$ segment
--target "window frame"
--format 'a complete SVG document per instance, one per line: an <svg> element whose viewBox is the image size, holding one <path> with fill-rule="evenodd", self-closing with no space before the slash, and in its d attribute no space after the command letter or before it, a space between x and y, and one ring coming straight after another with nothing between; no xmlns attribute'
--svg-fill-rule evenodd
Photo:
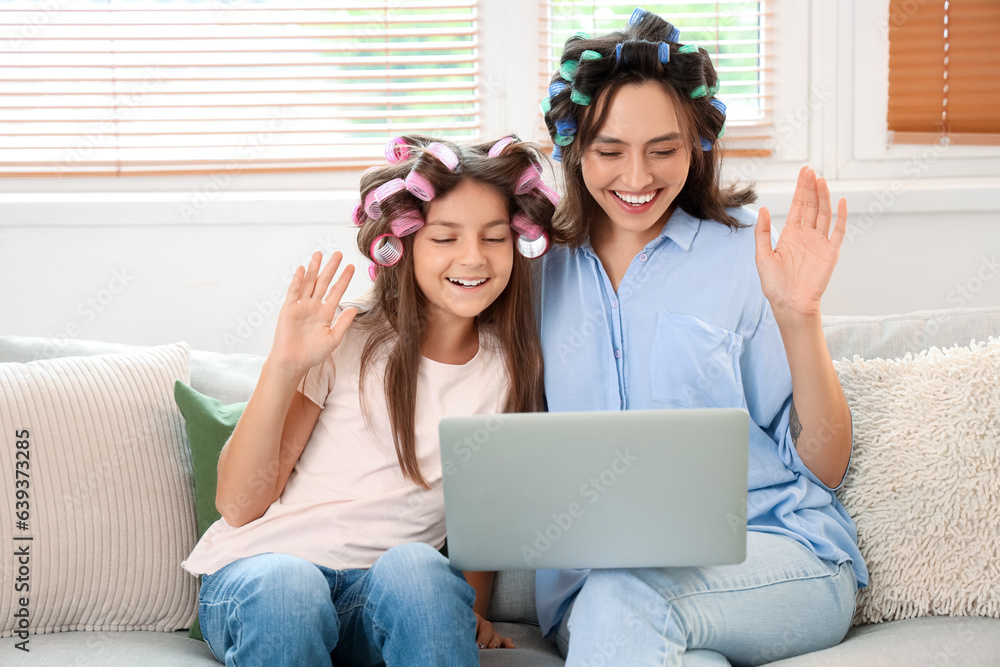
<svg viewBox="0 0 1000 667"><path fill-rule="evenodd" d="M896 183L928 147L907 145L879 146L878 127L885 127L885 106L876 111L870 101L887 99L887 30L883 50L871 48L889 1L832 3L774 0L774 43L782 45L772 53L776 75L772 86L776 144L769 158L727 158L723 178L757 182L760 205L769 207L776 218L787 212L797 171L807 163L828 177L835 197L847 196L851 215L865 212ZM309 173L233 174L227 176L31 177L0 179L0 204L5 225L53 225L326 224L349 226L361 169ZM540 27L542 4L536 0L508 0L480 4L481 41L480 108L483 138L500 135L512 128L528 139L539 123L537 69L544 48ZM1000 147L955 146L921 173L921 186L893 199L893 212L1000 210L996 179L1000 174Z"/></svg>

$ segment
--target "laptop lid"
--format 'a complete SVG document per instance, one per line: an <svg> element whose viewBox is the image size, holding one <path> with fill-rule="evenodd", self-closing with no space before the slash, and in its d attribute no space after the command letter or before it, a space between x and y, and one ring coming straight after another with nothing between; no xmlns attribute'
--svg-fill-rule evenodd
<svg viewBox="0 0 1000 667"><path fill-rule="evenodd" d="M439 424L449 556L452 566L462 570L692 566L739 563L745 560L749 419L746 409L725 408L479 415L443 418Z"/></svg>

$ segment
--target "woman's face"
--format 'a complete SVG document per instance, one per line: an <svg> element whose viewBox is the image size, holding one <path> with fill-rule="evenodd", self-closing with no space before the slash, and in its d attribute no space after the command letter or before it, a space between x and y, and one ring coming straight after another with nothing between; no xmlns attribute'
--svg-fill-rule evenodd
<svg viewBox="0 0 1000 667"><path fill-rule="evenodd" d="M686 182L691 156L691 142L685 138L673 100L657 82L645 82L619 88L610 101L605 121L584 153L582 159L582 173L586 188L604 213L592 222L592 229L615 237L622 233L639 236L643 244L658 235L673 209L674 200Z"/></svg>

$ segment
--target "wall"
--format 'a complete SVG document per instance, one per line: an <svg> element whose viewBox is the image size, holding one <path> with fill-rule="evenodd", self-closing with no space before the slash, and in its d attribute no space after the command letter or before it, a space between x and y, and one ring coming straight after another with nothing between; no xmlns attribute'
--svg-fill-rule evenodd
<svg viewBox="0 0 1000 667"><path fill-rule="evenodd" d="M0 180L0 334L63 336L140 344L187 341L193 348L265 354L269 347L277 310L292 269L314 250L341 250L360 267L347 297L358 297L367 285L367 262L360 259L348 221L355 176L334 174L312 177L246 177L220 193L205 179L137 179L102 186L71 178L57 183L18 179ZM797 39L786 48L808 62L807 81L783 83L822 92L822 104L801 107L803 121L789 121L802 139L802 155L791 151L775 164L734 166L734 172L751 176L760 183L761 203L770 207L778 225L791 199L791 183L799 165L807 161L829 177L834 197L847 196L850 207L849 233L824 301L825 315L900 313L930 308L1000 306L1000 152L996 149L888 146L873 107L883 103L880 50L871 46L884 38L875 19L885 3L812 2ZM513 127L530 136L530 122L521 110L538 105L534 83L511 74L537 56L531 48L507 50L509 57L488 76L494 93L483 105L491 128ZM503 25L535 5L527 0L485 6L492 24ZM184 205L200 204L195 215L184 214ZM785 26L778 34L793 35L795 26ZM502 5L510 16L494 15ZM516 34L533 35L522 27Z"/></svg>

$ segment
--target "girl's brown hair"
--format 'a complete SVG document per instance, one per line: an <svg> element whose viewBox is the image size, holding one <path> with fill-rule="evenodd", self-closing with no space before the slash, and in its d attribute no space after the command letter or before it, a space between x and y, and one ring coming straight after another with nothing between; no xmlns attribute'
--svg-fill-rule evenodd
<svg viewBox="0 0 1000 667"><path fill-rule="evenodd" d="M565 193L553 220L558 241L577 247L589 236L591 223L600 208L585 186L581 164L583 154L604 123L614 94L622 87L653 81L661 85L673 101L685 139L692 148L688 177L674 203L696 218L716 220L732 227L742 226L725 209L752 203L757 198L752 185L742 188L732 185L723 189L719 182L721 152L714 149L725 122L725 115L710 103L720 81L706 50L686 47L676 41L678 33L672 24L652 12L642 13L622 30L591 38L580 33L566 41L560 68L552 77L552 85L565 84L565 88L548 98L551 108L545 115L546 125L554 141L557 137L556 121L573 121L579 129L572 143L561 148ZM660 43L669 47L669 62L660 63ZM573 95L590 97L591 105L582 105L572 100ZM703 152L701 144L703 137L711 144L711 149ZM564 70L573 79L569 82L561 75Z"/></svg>
<svg viewBox="0 0 1000 667"><path fill-rule="evenodd" d="M365 397L364 382L376 359L385 359L384 390L397 456L405 477L428 489L416 458L415 427L416 393L421 341L425 326L426 299L415 280L413 257L413 234L402 237L403 256L395 266L379 268L373 287L354 323L368 333L361 360L361 397ZM551 235L554 204L537 188L523 195L515 194L516 184L526 168L539 166L544 159L536 145L519 141L516 137L496 156L487 155L494 142L471 145L461 145L417 135L404 136L410 156L394 164L366 171L361 180L361 200L381 185L395 178L405 178L413 168L433 185L436 198L447 194L466 178L494 189L505 200L509 217L520 211ZM514 249L511 277L505 290L476 318L481 331L491 333L504 357L509 382L504 412L534 412L543 408L542 354L533 311L530 261ZM430 204L403 190L381 202L381 217L372 220L362 209L359 218L358 248L371 260L370 245L380 235L392 232L389 221L401 214L415 209L425 217ZM453 171L425 149L433 141L446 144L459 159Z"/></svg>

